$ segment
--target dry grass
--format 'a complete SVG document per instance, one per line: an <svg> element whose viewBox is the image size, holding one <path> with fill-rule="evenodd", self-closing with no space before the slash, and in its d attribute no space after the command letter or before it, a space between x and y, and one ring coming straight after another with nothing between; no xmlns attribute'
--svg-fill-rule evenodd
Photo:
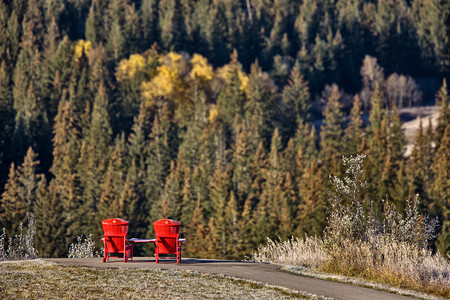
<svg viewBox="0 0 450 300"><path fill-rule="evenodd" d="M398 290L389 287L409 290L450 299L450 265L441 255L434 255L426 249L414 248L405 243L378 241L376 245L367 243L358 243L353 240L342 243L338 248L327 250L335 252L332 256L323 249L324 243L320 238L308 238L304 239L295 238L285 241L273 241L269 239L266 245L261 245L252 258L257 262L268 262L287 266L287 270L292 270L303 275L335 280L398 292ZM347 277L335 277L329 273L364 279L362 280L353 280ZM419 297L421 295L402 290L403 293ZM299 266L302 268L292 268L292 266Z"/></svg>
<svg viewBox="0 0 450 300"><path fill-rule="evenodd" d="M35 225L34 214L27 214L28 220L28 224L26 232L24 231L22 222L19 226L19 233L13 237L8 237L4 228L3 227L2 232L0 235L0 261L9 260L22 260L33 259L37 257L37 251L34 247L34 240L36 232Z"/></svg>
<svg viewBox="0 0 450 300"><path fill-rule="evenodd" d="M360 190L366 186L365 182L360 182L362 171L361 165L365 156L358 155L355 157L343 158L343 163L347 168L345 178L330 177L333 188L329 194L331 206L328 222L322 239L308 237L304 239L294 239L276 242L269 240L267 244L260 247L254 256L254 260L283 264L293 264L310 268L316 270L366 279L375 282L435 295L450 298L450 263L440 254L433 254L427 247L430 240L436 237L435 232L438 223L436 219L431 219L419 213L419 199L406 201L406 207L403 213L398 212L387 201L383 201L383 213L379 215L375 214L371 204L363 203L359 196Z"/></svg>
<svg viewBox="0 0 450 300"><path fill-rule="evenodd" d="M282 264L288 264L305 267L313 269L317 269L325 264L329 259L329 257L324 250L324 244L321 239L314 237L307 237L304 239L298 238L294 238L284 241L274 241L269 238L267 240L267 244L260 246L253 256L253 260L260 262L268 262Z"/></svg>
<svg viewBox="0 0 450 300"><path fill-rule="evenodd" d="M235 279L223 276L209 275L187 271L163 270L139 270L99 269L62 266L41 260L31 260L27 261L0 262L0 298L11 299L36 298L43 299L97 299L101 298L136 299L227 299L308 299L315 298L285 289L272 287L258 283Z"/></svg>

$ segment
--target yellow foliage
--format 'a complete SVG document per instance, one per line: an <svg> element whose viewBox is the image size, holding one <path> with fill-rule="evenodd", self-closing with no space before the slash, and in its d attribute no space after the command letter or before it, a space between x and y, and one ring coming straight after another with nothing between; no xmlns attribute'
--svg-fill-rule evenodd
<svg viewBox="0 0 450 300"><path fill-rule="evenodd" d="M93 48L92 47L91 41L89 41L79 40L76 45L75 47L75 51L74 56L75 61L78 61L79 59L83 54L84 53L86 53Z"/></svg>
<svg viewBox="0 0 450 300"><path fill-rule="evenodd" d="M124 59L120 62L116 72L116 77L117 77L119 81L124 81L123 80L128 78L130 79L134 78L135 74L145 68L146 61L144 57L142 55L136 54L132 54L129 59Z"/></svg>
<svg viewBox="0 0 450 300"><path fill-rule="evenodd" d="M205 81L209 81L213 78L214 72L212 66L208 64L208 62L206 58L198 54L194 54L193 59L192 57L191 62L192 68L190 74L191 78L200 79Z"/></svg>
<svg viewBox="0 0 450 300"><path fill-rule="evenodd" d="M178 75L172 71L174 70L164 65L157 68L157 75L149 82L143 82L141 86L142 94L145 99L150 100L158 96L169 97L173 94L176 88L175 84L178 80Z"/></svg>
<svg viewBox="0 0 450 300"><path fill-rule="evenodd" d="M181 62L182 58L183 57L179 54L175 52L170 52L166 55L161 57L160 60L161 63L172 66L175 66Z"/></svg>
<svg viewBox="0 0 450 300"><path fill-rule="evenodd" d="M142 96L148 101L152 102L154 98L159 96L173 99L177 101L184 97L185 87L185 83L180 76L181 68L183 61L182 56L174 52L169 52L167 55L160 57L159 61L161 65L157 67L156 76L149 82L143 82L141 86Z"/></svg>
<svg viewBox="0 0 450 300"><path fill-rule="evenodd" d="M242 68L237 68L237 71L239 79L241 83L240 88L241 91L247 92L248 90L249 77L240 69ZM217 70L218 76L223 79L227 82L229 82L229 76L231 69L237 67L230 64L228 64Z"/></svg>
<svg viewBox="0 0 450 300"><path fill-rule="evenodd" d="M214 106L212 107L211 108L209 112L209 121L210 123L214 123L217 119L219 113L217 108Z"/></svg>

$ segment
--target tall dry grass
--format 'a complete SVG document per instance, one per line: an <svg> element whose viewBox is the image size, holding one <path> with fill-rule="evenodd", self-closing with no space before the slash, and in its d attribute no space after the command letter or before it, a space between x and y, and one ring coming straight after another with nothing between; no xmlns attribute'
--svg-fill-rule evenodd
<svg viewBox="0 0 450 300"><path fill-rule="evenodd" d="M99 257L98 253L95 253L95 243L92 239L91 234L88 235L83 238L83 235L77 237L77 243L71 243L68 253L68 258L80 258Z"/></svg>
<svg viewBox="0 0 450 300"><path fill-rule="evenodd" d="M0 261L9 260L20 260L33 259L37 257L37 251L34 247L35 236L36 232L34 214L27 214L28 218L27 230L24 233L23 225L21 222L19 227L20 231L17 235L8 238L6 231L3 227L2 234L0 234Z"/></svg>
<svg viewBox="0 0 450 300"><path fill-rule="evenodd" d="M434 254L427 247L430 240L436 237L435 232L438 222L420 214L418 197L413 200L408 200L404 213L397 212L387 201L383 202L383 215L375 215L369 203L363 203L359 196L360 190L367 185L359 180L362 174L361 166L365 156L358 155L355 157L343 158L343 163L347 168L346 172L347 176L343 179L331 177L333 188L329 195L331 206L328 222L322 238L308 237L304 239L292 238L286 241L276 241L268 240L267 244L259 247L253 258L257 261L261 261L302 266L317 270L346 275L359 277L394 286L442 296L450 298L450 263L438 253Z"/></svg>

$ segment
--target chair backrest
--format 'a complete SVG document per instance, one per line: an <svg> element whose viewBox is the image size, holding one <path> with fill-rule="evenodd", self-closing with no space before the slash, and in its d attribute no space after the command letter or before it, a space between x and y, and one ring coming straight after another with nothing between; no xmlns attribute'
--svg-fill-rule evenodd
<svg viewBox="0 0 450 300"><path fill-rule="evenodd" d="M125 241L128 229L128 225L129 223L125 220L116 218L113 218L102 221L102 225L104 233L105 243L106 247L105 251L108 253L119 253L124 251L125 245Z"/></svg>
<svg viewBox="0 0 450 300"><path fill-rule="evenodd" d="M156 241L157 241L156 245L158 248L159 253L172 254L176 253L177 249L177 243L179 235L179 232L181 224L174 220L164 219L153 222L153 225L156 237Z"/></svg>

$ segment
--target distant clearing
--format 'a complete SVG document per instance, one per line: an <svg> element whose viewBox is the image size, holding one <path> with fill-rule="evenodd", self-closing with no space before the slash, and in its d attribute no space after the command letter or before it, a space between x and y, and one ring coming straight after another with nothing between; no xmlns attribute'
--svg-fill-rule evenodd
<svg viewBox="0 0 450 300"><path fill-rule="evenodd" d="M405 108L400 110L400 115L403 122L403 127L404 131L407 145L406 146L405 157L408 157L411 153L416 135L419 128L420 121L422 118L422 124L425 131L429 124L429 119L431 118L433 129L437 128L436 127L437 121L439 115L440 107L438 106L425 106L419 107Z"/></svg>

